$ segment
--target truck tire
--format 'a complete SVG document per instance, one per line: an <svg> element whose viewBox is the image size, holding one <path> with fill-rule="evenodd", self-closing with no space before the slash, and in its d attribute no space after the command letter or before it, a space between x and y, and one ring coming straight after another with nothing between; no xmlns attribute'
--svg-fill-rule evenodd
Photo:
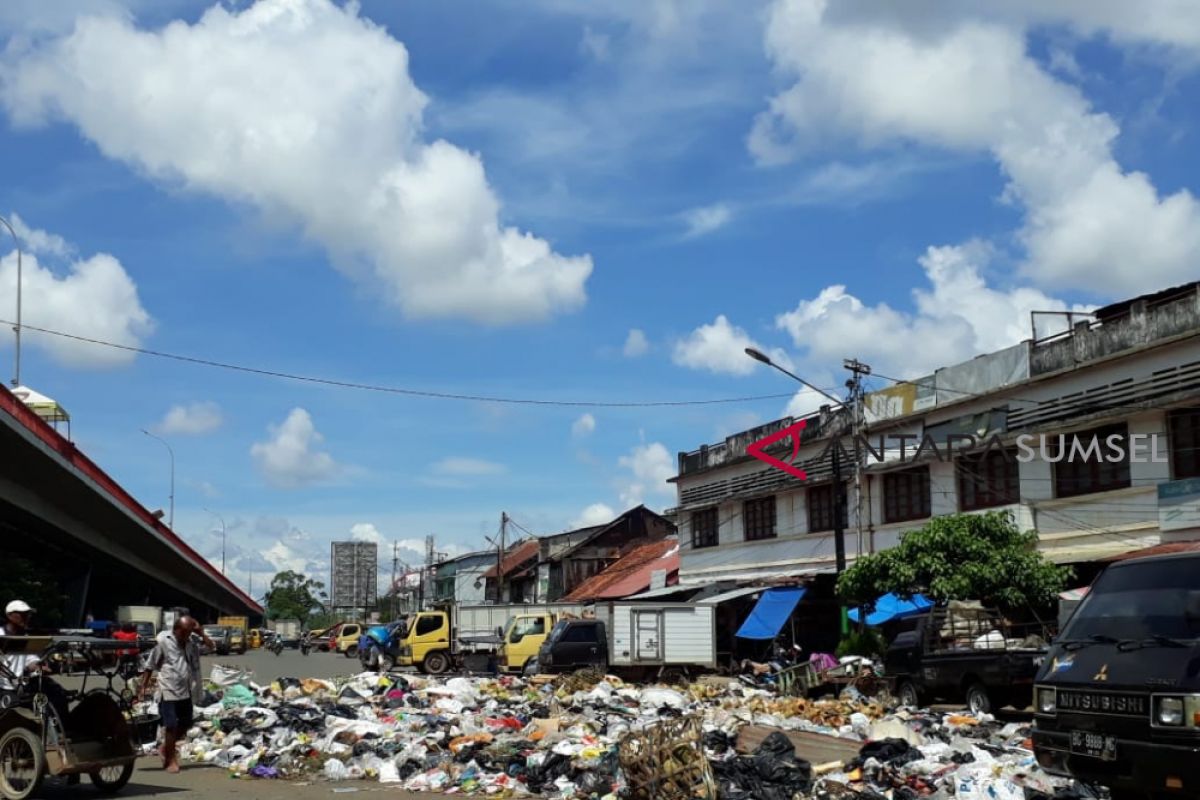
<svg viewBox="0 0 1200 800"><path fill-rule="evenodd" d="M425 669L429 674L436 675L440 675L449 671L451 665L449 657L445 652L437 651L427 655L424 662Z"/></svg>
<svg viewBox="0 0 1200 800"><path fill-rule="evenodd" d="M903 681L897 688L896 697L900 706L905 706L915 708L920 708L920 697L919 692L915 684L911 681Z"/></svg>
<svg viewBox="0 0 1200 800"><path fill-rule="evenodd" d="M358 647L355 643L346 648L344 655L348 658L355 658L358 654Z"/></svg>
<svg viewBox="0 0 1200 800"><path fill-rule="evenodd" d="M992 701L986 688L981 682L974 682L967 687L966 694L966 704L968 709L973 713L978 715L990 713L992 709Z"/></svg>

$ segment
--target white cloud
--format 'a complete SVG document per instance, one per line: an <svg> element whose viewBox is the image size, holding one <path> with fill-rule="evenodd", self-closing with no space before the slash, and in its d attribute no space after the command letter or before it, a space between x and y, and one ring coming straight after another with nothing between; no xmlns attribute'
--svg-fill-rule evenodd
<svg viewBox="0 0 1200 800"><path fill-rule="evenodd" d="M832 405L832 401L827 397L809 388L805 387L796 392L785 407L784 416L799 417L805 417L819 410L822 405Z"/></svg>
<svg viewBox="0 0 1200 800"><path fill-rule="evenodd" d="M988 286L982 275L992 254L988 246L978 241L959 246L930 247L920 259L930 287L912 291L916 313L901 312L884 303L868 306L840 285L827 286L814 299L801 301L795 310L777 316L776 325L789 333L796 348L805 348L810 359L825 363L846 357L857 357L886 374L912 377L1029 339L1030 310L1068 310L1068 305L1035 289L1020 287L1002 291ZM812 402L802 394L792 402L797 409ZM1088 310L1079 305L1070 310Z"/></svg>
<svg viewBox="0 0 1200 800"><path fill-rule="evenodd" d="M488 476L504 474L508 470L505 465L487 460L464 457L446 457L433 464L431 470L435 474L449 476Z"/></svg>
<svg viewBox="0 0 1200 800"><path fill-rule="evenodd" d="M61 258L66 258L74 254L74 249L63 237L46 231L29 227L16 212L10 212L8 219L17 236L24 245L23 250L36 254L41 254Z"/></svg>
<svg viewBox="0 0 1200 800"><path fill-rule="evenodd" d="M633 448L628 455L619 457L618 465L629 472L619 480L620 501L625 506L634 506L646 501L647 495L662 498L674 497L676 493L674 485L666 482L677 473L675 460L662 443L655 442L648 444L642 444Z"/></svg>
<svg viewBox="0 0 1200 800"><path fill-rule="evenodd" d="M135 283L115 256L100 254L70 262L65 274L43 265L33 253L24 253L22 259L23 324L137 348L154 329L153 319L142 305ZM136 353L26 330L22 345L37 347L63 365L79 368L100 369L127 365L135 359ZM17 255L14 250L0 260L0 316L12 319L17 283Z"/></svg>
<svg viewBox="0 0 1200 800"><path fill-rule="evenodd" d="M777 348L768 350L752 340L742 328L732 325L724 315L718 315L713 323L699 326L686 338L675 343L673 360L677 365L731 375L750 375L758 364L745 353L745 349L752 347L764 352L776 362L790 368L791 361L785 352Z"/></svg>
<svg viewBox="0 0 1200 800"><path fill-rule="evenodd" d="M200 435L217 430L223 423L223 417L220 407L213 401L191 403L187 405L175 405L170 408L161 422L156 425L155 429L158 433L165 434Z"/></svg>
<svg viewBox="0 0 1200 800"><path fill-rule="evenodd" d="M270 436L267 441L253 444L250 453L269 484L278 488L298 488L323 482L336 475L340 467L328 453L318 449L324 438L316 429L309 413L304 408L294 408L281 425L269 427Z"/></svg>
<svg viewBox="0 0 1200 800"><path fill-rule="evenodd" d="M629 331L623 347L623 353L625 357L631 358L635 358L645 354L649 349L649 344L646 335L642 330L634 328Z"/></svg>
<svg viewBox="0 0 1200 800"><path fill-rule="evenodd" d="M683 220L687 229L685 233L685 238L695 238L705 235L725 226L732 218L732 211L727 204L715 204L689 210L682 215Z"/></svg>
<svg viewBox="0 0 1200 800"><path fill-rule="evenodd" d="M593 415L589 413L583 413L572 425L572 435L577 438L581 438L589 435L596 430L596 421Z"/></svg>
<svg viewBox="0 0 1200 800"><path fill-rule="evenodd" d="M604 503L594 503L583 509L577 517L570 522L569 529L575 529L606 524L612 521L618 515L613 509Z"/></svg>
<svg viewBox="0 0 1200 800"><path fill-rule="evenodd" d="M383 536L373 524L369 523L356 523L350 528L351 538L354 541L370 542L379 545L386 544Z"/></svg>
<svg viewBox="0 0 1200 800"><path fill-rule="evenodd" d="M601 62L609 60L611 40L608 35L595 31L589 26L585 26L580 44L581 51L597 61Z"/></svg>
<svg viewBox="0 0 1200 800"><path fill-rule="evenodd" d="M1179 34L1163 23L1178 4L1152 3L1146 13L1104 2L1098 12L1081 2L1060 3L1050 12L1037 12L1038 3L1020 4L1018 14L987 9L993 16L960 16L958 9L903 16L890 6L856 3L835 7L824 0L776 0L766 30L767 51L779 70L796 78L757 119L749 139L750 149L763 163L777 162L850 135L868 148L903 140L960 151L991 153L1009 180L1005 198L1021 203L1027 215L1020 235L1028 253L1024 273L1045 286L1074 286L1107 293L1131 293L1190 279L1200 258L1200 205L1187 189L1161 197L1144 173L1123 171L1112 154L1119 127L1109 115L1095 111L1077 88L1055 79L1026 50L1026 27L1035 22L1064 21L1083 30L1106 30L1114 36L1200 43L1200 37ZM1103 287L1096 286L1096 270L1104 270ZM1180 27L1190 29L1194 8Z"/></svg>
<svg viewBox="0 0 1200 800"><path fill-rule="evenodd" d="M554 252L547 241L500 223L500 204L487 181L480 157L443 140L423 141L423 115L428 99L410 79L408 50L383 29L358 15L357 3L338 6L326 0L263 0L238 12L215 4L193 24L177 21L158 31L139 30L126 18L82 17L69 34L11 48L4 55L3 101L16 126L40 126L59 119L74 123L106 156L130 164L153 179L255 207L268 216L295 223L308 238L323 245L337 265L408 316L465 318L490 325L534 321L582 307L592 263L589 256L565 257Z"/></svg>

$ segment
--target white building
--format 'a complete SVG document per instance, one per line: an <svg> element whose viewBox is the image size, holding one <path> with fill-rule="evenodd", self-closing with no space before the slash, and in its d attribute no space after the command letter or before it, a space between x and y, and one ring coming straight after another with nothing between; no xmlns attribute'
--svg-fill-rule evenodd
<svg viewBox="0 0 1200 800"><path fill-rule="evenodd" d="M1058 563L1083 563L1169 542L1200 539L1200 283L1107 306L1066 332L1013 346L865 396L866 438L871 447L861 479L861 540L853 483L847 482L846 559L896 545L902 532L920 527L929 517L961 511L1009 509L1023 529L1037 529L1043 553ZM678 515L682 548L680 585L728 580L747 581L833 572L835 558L830 432L844 417L826 412L808 418L795 461L790 440L777 442L767 452L808 472L804 482L746 453L748 445L797 421L788 417L679 456ZM1083 458L1079 447L1112 436L1127 454L1113 463ZM965 433L988 447L967 451ZM1058 458L1059 433L1072 460ZM842 465L845 478L853 471L853 456ZM854 453L854 441L845 438L844 451ZM908 436L902 459L899 435ZM1017 449L1018 438L1035 450ZM912 448L924 443L919 459Z"/></svg>

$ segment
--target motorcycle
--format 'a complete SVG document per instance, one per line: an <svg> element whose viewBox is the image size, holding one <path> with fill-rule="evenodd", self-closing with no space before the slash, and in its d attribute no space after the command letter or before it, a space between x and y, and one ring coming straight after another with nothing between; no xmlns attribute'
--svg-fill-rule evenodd
<svg viewBox="0 0 1200 800"><path fill-rule="evenodd" d="M283 649L282 639L277 637L273 640L269 646L269 650L274 653L278 657L282 653Z"/></svg>
<svg viewBox="0 0 1200 800"><path fill-rule="evenodd" d="M301 638L299 646L302 655L307 656L312 648L312 644L308 637L306 636Z"/></svg>

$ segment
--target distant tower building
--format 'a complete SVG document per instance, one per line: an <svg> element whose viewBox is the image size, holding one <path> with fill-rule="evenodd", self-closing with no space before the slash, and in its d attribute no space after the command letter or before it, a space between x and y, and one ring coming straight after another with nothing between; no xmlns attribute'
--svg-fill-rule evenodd
<svg viewBox="0 0 1200 800"><path fill-rule="evenodd" d="M369 542L347 541L331 543L331 606L334 613L364 619L368 609L377 601L378 561L377 544Z"/></svg>

